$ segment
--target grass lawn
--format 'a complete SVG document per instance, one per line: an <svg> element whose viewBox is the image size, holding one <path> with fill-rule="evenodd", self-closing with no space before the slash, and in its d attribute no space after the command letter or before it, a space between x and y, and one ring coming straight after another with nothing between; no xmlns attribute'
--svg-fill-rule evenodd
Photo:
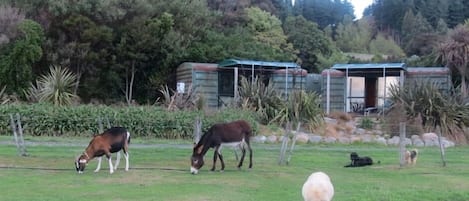
<svg viewBox="0 0 469 201"><path fill-rule="evenodd" d="M44 142L52 139L34 138L26 141L39 143L27 147L30 157L17 157L16 146L8 144L0 144L0 200L36 201L43 200L97 200L102 201L111 200L116 201L123 200L220 201L269 201L274 200L285 201L302 200L301 188L307 177L314 171L324 171L331 177L335 190L334 201L432 201L469 201L469 147L447 148L447 167L442 167L438 148L420 148L416 167L399 168L397 147L387 147L375 145L297 145L289 166L277 166L280 144L253 144L254 154L254 167L250 170L243 168L237 171L234 153L227 147L223 151L227 167L224 172L208 172L212 162L213 151L208 152L205 165L198 175L190 175L189 170L189 157L192 151L190 142L151 141L142 145L145 140L137 139L130 144L130 172L123 171L125 161L121 160L120 168L111 176L105 159L99 173L92 172L97 164L96 160L91 161L84 174L77 174L73 165L75 157L83 151L87 143L87 139L60 139L53 145ZM350 151L355 151L364 156L370 156L381 163L370 167L354 168L343 168L348 163ZM1 136L0 142L11 141L11 137Z"/></svg>

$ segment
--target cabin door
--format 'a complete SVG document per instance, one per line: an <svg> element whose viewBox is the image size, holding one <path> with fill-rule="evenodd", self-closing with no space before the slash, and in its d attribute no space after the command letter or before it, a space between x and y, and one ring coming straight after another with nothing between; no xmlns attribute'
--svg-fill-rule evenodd
<svg viewBox="0 0 469 201"><path fill-rule="evenodd" d="M377 78L365 78L365 108L374 107L376 107L377 95Z"/></svg>

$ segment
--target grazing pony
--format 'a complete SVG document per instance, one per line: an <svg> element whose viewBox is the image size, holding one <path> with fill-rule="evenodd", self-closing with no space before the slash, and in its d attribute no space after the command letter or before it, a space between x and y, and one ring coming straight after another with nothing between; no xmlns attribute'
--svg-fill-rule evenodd
<svg viewBox="0 0 469 201"><path fill-rule="evenodd" d="M210 127L207 132L205 132L197 144L196 143L193 149L193 153L191 159L191 165L190 172L193 174L197 174L199 169L204 165L204 156L209 149L210 148L214 148L213 165L210 171L214 171L217 158L219 158L221 163L221 171L224 171L225 166L221 152L222 145L226 145L237 146L241 147L242 155L238 165L238 169L242 166L243 162L246 152L246 148L243 144L247 145L249 151L249 155L250 159L249 168L252 168L252 150L250 144L250 138L252 134L252 129L248 122L243 120L233 121L234 122L216 124ZM240 146L241 143L243 146Z"/></svg>
<svg viewBox="0 0 469 201"><path fill-rule="evenodd" d="M343 167L360 167L364 166L371 165L373 164L373 160L369 157L365 156L366 157L359 157L357 153L356 152L352 152L350 155L351 164L347 165ZM380 163L379 160L378 163Z"/></svg>
<svg viewBox="0 0 469 201"><path fill-rule="evenodd" d="M315 172L311 174L303 185L302 190L302 194L304 201L331 201L334 195L334 188L329 177L326 173L322 172Z"/></svg>
<svg viewBox="0 0 469 201"><path fill-rule="evenodd" d="M125 128L119 127L112 127L101 134L95 135L85 150L82 155L77 158L75 163L76 169L78 173L83 173L87 163L94 158L98 156L98 164L96 170L93 172L97 172L100 170L102 157L104 154L108 158L110 171L111 174L116 170L119 164L120 160L120 151L123 150L126 163L125 170L128 171L129 167L129 162L128 145L130 142L130 134ZM111 161L111 153L117 153L117 157L116 162L114 168Z"/></svg>

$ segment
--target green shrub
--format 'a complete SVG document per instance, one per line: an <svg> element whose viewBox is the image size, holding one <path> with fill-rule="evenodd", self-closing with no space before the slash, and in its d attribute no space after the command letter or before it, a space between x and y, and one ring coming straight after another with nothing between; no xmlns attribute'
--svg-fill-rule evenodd
<svg viewBox="0 0 469 201"><path fill-rule="evenodd" d="M372 129L374 124L374 122L370 119L371 118L365 117L361 119L359 126L361 128L368 129Z"/></svg>
<svg viewBox="0 0 469 201"><path fill-rule="evenodd" d="M173 139L177 138L188 139L192 139L194 123L197 116L201 116L203 121L203 130L205 130L214 123L222 122L226 122L239 119L245 119L253 125L253 130L257 129L255 114L248 111L239 110L223 110L209 114L205 114L195 111L168 111L160 107L150 106L119 107L87 105L73 106L54 106L50 104L8 104L0 106L0 134L11 134L10 119L9 114L20 114L25 134L40 136L90 136L95 133L98 133L99 128L98 119L102 120L104 127L107 127L107 122L113 126L123 126L127 128L131 131L133 136L162 138L167 139Z"/></svg>

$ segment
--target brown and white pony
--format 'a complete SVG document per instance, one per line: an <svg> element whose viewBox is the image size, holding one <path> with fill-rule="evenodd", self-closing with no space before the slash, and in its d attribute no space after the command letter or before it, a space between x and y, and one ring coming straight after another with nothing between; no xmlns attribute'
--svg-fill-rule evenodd
<svg viewBox="0 0 469 201"><path fill-rule="evenodd" d="M217 158L219 158L221 163L221 171L224 171L225 166L221 152L222 145L240 146L242 151L242 155L238 165L238 169L242 166L243 162L246 152L246 147L243 145L247 145L249 151L249 155L250 159L249 168L252 168L252 151L249 140L252 135L252 131L251 127L248 122L243 120L233 121L234 122L216 124L210 127L208 131L204 133L199 142L195 145L193 149L193 153L191 159L191 165L190 172L193 174L197 174L199 170L204 164L204 156L209 149L210 148L214 148L213 165L210 171L214 171Z"/></svg>

